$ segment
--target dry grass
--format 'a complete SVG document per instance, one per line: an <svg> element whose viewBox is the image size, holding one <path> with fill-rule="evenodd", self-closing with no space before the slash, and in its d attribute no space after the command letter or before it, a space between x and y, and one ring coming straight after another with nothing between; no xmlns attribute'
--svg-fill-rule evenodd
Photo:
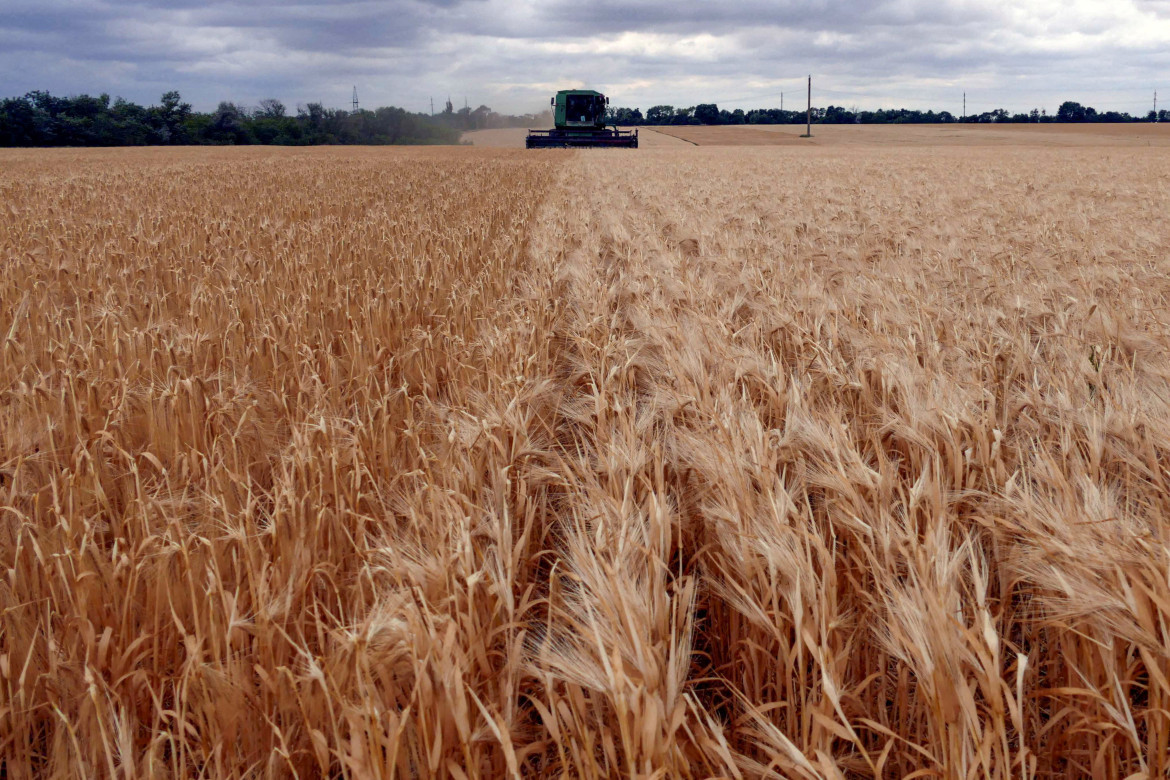
<svg viewBox="0 0 1170 780"><path fill-rule="evenodd" d="M941 777L1164 776L1170 772L1170 324L1166 317L1170 156L1142 151L689 149L616 155L465 150L6 154L0 180L0 518L0 775L31 776L506 776Z"/></svg>

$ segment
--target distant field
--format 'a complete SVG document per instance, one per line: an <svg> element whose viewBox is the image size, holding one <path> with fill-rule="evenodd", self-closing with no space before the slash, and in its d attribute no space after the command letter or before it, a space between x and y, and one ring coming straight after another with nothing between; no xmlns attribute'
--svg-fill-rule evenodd
<svg viewBox="0 0 1170 780"><path fill-rule="evenodd" d="M0 150L0 777L381 777L944 778L1165 777L1170 770L1170 313L1170 127L948 128L820 127L811 143L788 138L801 128L679 128L700 146L645 129L639 151L422 148ZM522 144L524 130L471 134L476 143Z"/></svg>
<svg viewBox="0 0 1170 780"><path fill-rule="evenodd" d="M524 148L527 129L508 128L502 129L474 131L464 134L462 140L477 146L497 148ZM640 148L649 148L683 146L689 146L693 144L683 140L651 131L643 127L639 132L639 140Z"/></svg>
<svg viewBox="0 0 1170 780"><path fill-rule="evenodd" d="M771 146L794 145L831 146L1020 146L1089 147L1170 146L1170 124L1143 124L954 125L813 125L813 139L803 139L799 137L805 130L804 125L693 126L643 127L640 132L642 146L653 147L683 142L703 146ZM523 148L526 131L521 130L491 130L468 133L463 137L476 145Z"/></svg>

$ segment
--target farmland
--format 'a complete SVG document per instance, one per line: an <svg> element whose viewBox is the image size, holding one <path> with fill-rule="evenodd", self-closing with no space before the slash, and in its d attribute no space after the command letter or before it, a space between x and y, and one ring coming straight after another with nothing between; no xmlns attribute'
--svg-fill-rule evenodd
<svg viewBox="0 0 1170 780"><path fill-rule="evenodd" d="M1147 147L1170 147L1170 124L951 124L931 125L813 125L813 139L801 139L805 125L701 126L657 126L640 128L640 143L645 147L696 145L705 146L791 146L803 148L854 146L870 149L877 147L931 148L935 147L1090 148ZM464 133L463 140L477 146L523 148L525 131L517 128Z"/></svg>
<svg viewBox="0 0 1170 780"><path fill-rule="evenodd" d="M1170 774L1170 214L1170 151L1155 137L976 142L847 135L850 128L817 145L693 145L645 130L638 152L524 152L498 131L487 148L0 151L0 775L45 776L645 777L1126 777Z"/></svg>

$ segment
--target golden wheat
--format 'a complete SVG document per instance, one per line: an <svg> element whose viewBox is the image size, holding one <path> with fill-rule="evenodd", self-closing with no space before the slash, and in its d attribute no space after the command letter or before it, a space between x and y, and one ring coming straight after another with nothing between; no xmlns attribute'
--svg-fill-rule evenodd
<svg viewBox="0 0 1170 780"><path fill-rule="evenodd" d="M9 777L613 777L1125 777L1170 775L1170 319L1169 155L1158 149L661 148L628 155L477 150L220 150L3 153L0 166L0 774Z"/></svg>

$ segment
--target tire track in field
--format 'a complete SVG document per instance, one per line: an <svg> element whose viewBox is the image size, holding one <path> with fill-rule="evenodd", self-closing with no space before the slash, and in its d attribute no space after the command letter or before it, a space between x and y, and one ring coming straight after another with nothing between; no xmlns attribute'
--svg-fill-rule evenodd
<svg viewBox="0 0 1170 780"><path fill-rule="evenodd" d="M700 145L694 141L664 131L658 128L649 126L645 126L641 129L649 130L660 135L675 139L684 143L695 146Z"/></svg>

